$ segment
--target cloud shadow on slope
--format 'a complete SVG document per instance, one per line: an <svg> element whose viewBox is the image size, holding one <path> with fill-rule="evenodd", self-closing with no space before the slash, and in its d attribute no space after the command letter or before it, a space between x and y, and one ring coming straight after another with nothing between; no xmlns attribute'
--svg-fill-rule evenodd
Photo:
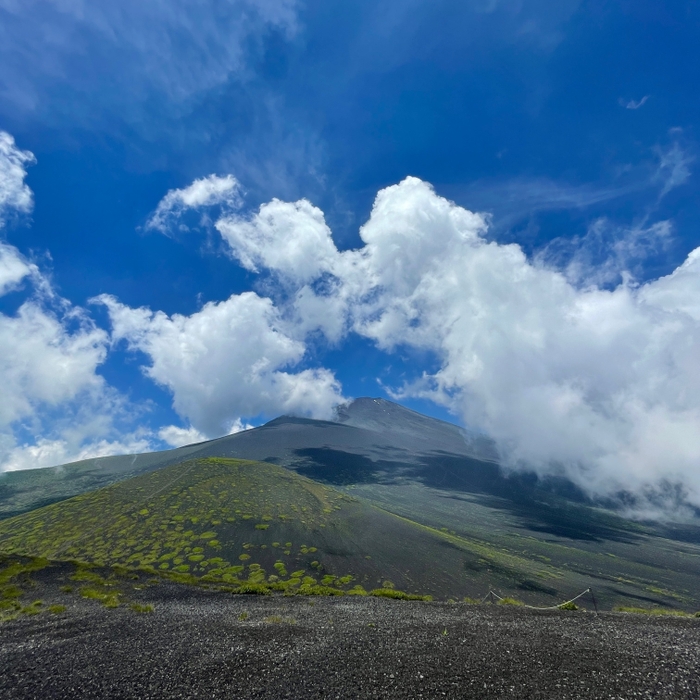
<svg viewBox="0 0 700 700"><path fill-rule="evenodd" d="M593 504L577 486L562 478L541 479L535 473L515 473L505 474L497 464L445 453L434 453L422 457L422 463L411 471L412 476L427 486L456 494L467 493L476 496L481 504L493 509L508 511L519 520L523 527L530 530L573 539L598 542L608 540L627 542L637 541L639 534L635 525L612 514L606 514L589 507Z"/></svg>
<svg viewBox="0 0 700 700"><path fill-rule="evenodd" d="M391 463L376 462L365 456L327 448L305 448L296 450L294 454L303 460L303 463L294 465L295 470L303 475L316 480L335 485L341 485L377 483L383 466L392 465Z"/></svg>

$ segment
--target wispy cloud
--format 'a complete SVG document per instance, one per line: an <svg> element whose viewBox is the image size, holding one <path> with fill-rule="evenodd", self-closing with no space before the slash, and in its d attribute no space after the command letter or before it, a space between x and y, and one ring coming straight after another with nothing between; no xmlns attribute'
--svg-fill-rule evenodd
<svg viewBox="0 0 700 700"><path fill-rule="evenodd" d="M274 31L290 40L298 30L298 0L204 0L195 3L184 0L127 0L117 3L97 3L84 0L0 0L0 58L3 68L0 78L0 92L7 112L15 119L19 115L53 123L62 120L91 127L94 122L121 120L136 128L144 128L143 114L147 111L152 117L161 107L176 117L198 95L219 87L232 79L244 79L249 71L250 59L268 33Z"/></svg>
<svg viewBox="0 0 700 700"><path fill-rule="evenodd" d="M683 184L690 178L691 174L690 165L694 160L692 156L682 149L679 143L675 142L667 149L657 148L657 153L659 160L658 167L653 177L654 182L661 184L661 190L659 196L659 200L666 196L673 189Z"/></svg>
<svg viewBox="0 0 700 700"><path fill-rule="evenodd" d="M640 108L647 102L651 95L644 95L641 99L637 100L632 99L628 100L621 97L618 101L620 105L629 110L636 110Z"/></svg>

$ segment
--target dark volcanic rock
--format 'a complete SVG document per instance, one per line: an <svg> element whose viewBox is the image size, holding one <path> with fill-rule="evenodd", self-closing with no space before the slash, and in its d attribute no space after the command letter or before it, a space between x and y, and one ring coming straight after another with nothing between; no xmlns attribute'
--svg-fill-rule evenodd
<svg viewBox="0 0 700 700"><path fill-rule="evenodd" d="M160 588L143 594L158 595L153 614L137 614L125 608L108 611L92 601L76 600L64 615L51 617L44 614L7 623L0 629L0 696L4 698L265 698L558 698L700 698L700 620L659 618L609 613L538 613L521 609L483 605L416 603L365 598L341 599L237 596L176 588L156 593Z"/></svg>

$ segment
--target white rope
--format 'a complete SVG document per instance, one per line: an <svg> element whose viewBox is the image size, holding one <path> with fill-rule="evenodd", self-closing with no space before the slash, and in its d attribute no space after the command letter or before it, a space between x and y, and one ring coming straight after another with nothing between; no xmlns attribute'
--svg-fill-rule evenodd
<svg viewBox="0 0 700 700"><path fill-rule="evenodd" d="M555 605L543 607L533 606L523 603L518 607L524 607L535 610L555 610L574 602L585 595L592 592L590 588L589 588L571 599ZM494 597L501 601L505 599L500 596L491 589L488 594L482 599L481 604L490 597Z"/></svg>

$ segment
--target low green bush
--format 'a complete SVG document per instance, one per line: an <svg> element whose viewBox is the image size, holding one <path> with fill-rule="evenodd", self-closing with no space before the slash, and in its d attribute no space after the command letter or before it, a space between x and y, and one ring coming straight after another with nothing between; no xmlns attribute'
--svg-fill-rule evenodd
<svg viewBox="0 0 700 700"><path fill-rule="evenodd" d="M632 613L659 616L677 616L686 617L691 615L684 611L665 608L647 608L631 606L617 606L613 609L617 612Z"/></svg>
<svg viewBox="0 0 700 700"><path fill-rule="evenodd" d="M135 602L130 604L129 608L133 611L141 614L146 613L150 613L154 611L154 606L150 604L140 604Z"/></svg>
<svg viewBox="0 0 700 700"><path fill-rule="evenodd" d="M267 595L271 595L271 591L270 586L254 583L245 583L235 588L231 589L231 593L238 594Z"/></svg>
<svg viewBox="0 0 700 700"><path fill-rule="evenodd" d="M410 594L391 588L380 588L370 591L369 595L377 597L382 597L400 600L423 601L430 601L434 599L429 595Z"/></svg>

